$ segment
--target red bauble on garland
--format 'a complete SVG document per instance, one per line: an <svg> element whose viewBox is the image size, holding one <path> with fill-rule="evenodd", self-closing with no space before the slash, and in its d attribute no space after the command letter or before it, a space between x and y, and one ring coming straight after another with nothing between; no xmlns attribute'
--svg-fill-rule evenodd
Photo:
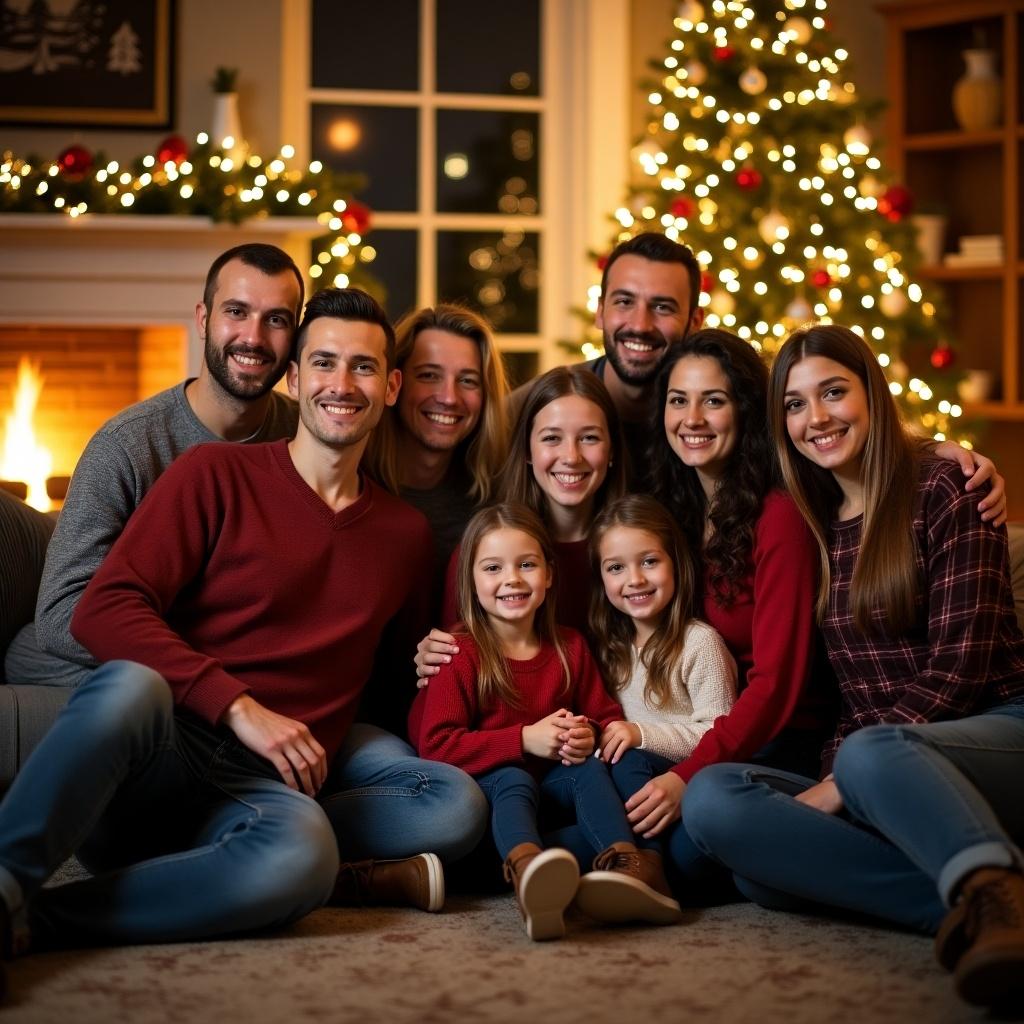
<svg viewBox="0 0 1024 1024"><path fill-rule="evenodd" d="M345 210L340 216L344 228L347 232L365 235L370 228L371 220L371 211L367 206L354 200L349 201Z"/></svg>
<svg viewBox="0 0 1024 1024"><path fill-rule="evenodd" d="M93 166L93 155L84 146L73 144L62 151L57 158L57 163L62 174L70 181L80 181L89 173Z"/></svg>
<svg viewBox="0 0 1024 1024"><path fill-rule="evenodd" d="M684 196L678 196L672 200L669 207L671 214L675 217L680 217L688 219L692 216L695 208L693 201Z"/></svg>
<svg viewBox="0 0 1024 1024"><path fill-rule="evenodd" d="M751 191L755 190L761 186L763 179L762 174L755 168L751 166L743 166L736 174L736 183L742 190Z"/></svg>
<svg viewBox="0 0 1024 1024"><path fill-rule="evenodd" d="M913 207L913 196L909 189L901 185L893 185L888 187L878 199L877 204L878 212L893 222L898 222L908 215Z"/></svg>
<svg viewBox="0 0 1024 1024"><path fill-rule="evenodd" d="M956 357L955 353L945 341L940 341L930 355L930 362L933 367L938 370L945 370L950 368L955 361Z"/></svg>
<svg viewBox="0 0 1024 1024"><path fill-rule="evenodd" d="M712 54L713 58L720 63L725 63L734 57L736 52L734 48L729 46L713 47Z"/></svg>
<svg viewBox="0 0 1024 1024"><path fill-rule="evenodd" d="M829 286L832 282L831 276L827 270L820 268L812 272L810 278L811 284L818 288L824 288Z"/></svg>
<svg viewBox="0 0 1024 1024"><path fill-rule="evenodd" d="M716 283L716 279L714 275L708 271L701 271L701 291L710 295L710 294Z"/></svg>
<svg viewBox="0 0 1024 1024"><path fill-rule="evenodd" d="M596 265L599 270L603 271L606 267L608 263L609 257L606 253L597 258Z"/></svg>
<svg viewBox="0 0 1024 1024"><path fill-rule="evenodd" d="M164 139L160 144L155 154L157 162L162 166L169 162L178 165L185 161L188 154L188 145L185 139L175 133Z"/></svg>

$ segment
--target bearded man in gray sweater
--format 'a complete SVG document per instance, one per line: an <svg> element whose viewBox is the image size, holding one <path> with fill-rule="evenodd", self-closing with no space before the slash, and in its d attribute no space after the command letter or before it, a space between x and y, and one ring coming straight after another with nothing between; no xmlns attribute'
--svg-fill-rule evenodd
<svg viewBox="0 0 1024 1024"><path fill-rule="evenodd" d="M286 369L304 297L303 278L291 257L273 245L250 243L225 251L212 264L194 317L205 347L200 375L128 408L107 422L91 439L78 463L47 554L37 601L35 622L25 627L10 645L4 666L8 683L77 686L96 666L95 660L71 637L69 625L79 598L134 511L157 478L180 454L197 444L210 441L259 442L294 437L297 420L296 402L272 389Z"/></svg>

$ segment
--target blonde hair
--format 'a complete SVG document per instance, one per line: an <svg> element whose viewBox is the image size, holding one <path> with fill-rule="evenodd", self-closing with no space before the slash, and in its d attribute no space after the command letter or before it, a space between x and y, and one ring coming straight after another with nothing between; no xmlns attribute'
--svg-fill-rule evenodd
<svg viewBox="0 0 1024 1024"><path fill-rule="evenodd" d="M469 495L478 503L484 503L494 496L498 472L507 451L508 429L505 405L508 388L503 361L488 323L477 313L459 304L446 303L423 308L403 317L396 326L396 365L401 370L412 354L418 334L427 329L437 329L474 342L480 353L483 402L480 420L470 437L463 441L454 456L463 460L472 480ZM364 466L372 477L393 493L399 494L398 450L400 445L397 406L388 409L371 436L364 459Z"/></svg>
<svg viewBox="0 0 1024 1024"><path fill-rule="evenodd" d="M913 529L915 489L907 483L916 479L918 452L905 429L881 368L869 347L858 335L843 326L814 324L794 331L781 347L770 373L768 407L769 425L776 444L785 484L816 538L820 554L821 570L817 609L819 623L827 612L831 585L827 531L838 510L842 494L832 474L798 452L788 434L786 423L785 394L791 368L806 357L818 356L835 361L854 373L864 386L868 404L868 432L862 457L861 480L864 496L863 530L849 591L854 625L864 634L878 632L871 619L880 611L889 631L902 632L913 623L915 600L920 586Z"/></svg>
<svg viewBox="0 0 1024 1024"><path fill-rule="evenodd" d="M634 493L609 504L598 517L591 528L589 551L595 582L591 595L590 624L591 634L603 639L595 648L595 655L609 688L614 692L621 691L628 683L631 675L635 626L632 618L613 606L606 596L601 569L600 545L603 538L612 528L621 527L644 531L656 537L672 563L675 591L651 640L646 643L640 656L647 671L644 699L650 708L663 708L673 692L672 673L683 654L686 630L692 618L696 571L687 542L674 519L660 503L650 496Z"/></svg>
<svg viewBox="0 0 1024 1024"><path fill-rule="evenodd" d="M484 508L476 513L467 525L460 547L457 565L457 588L459 612L462 625L477 647L480 663L477 681L477 689L482 703L505 703L514 707L520 705L521 699L511 677L507 660L485 610L481 605L475 588L474 567L480 543L487 534L502 528L521 530L537 542L549 570L554 571L553 549L549 536L538 516L525 506L514 503L503 503ZM567 693L571 682L568 663L555 621L554 585L535 615L534 629L540 642L549 642L555 649L562 666Z"/></svg>

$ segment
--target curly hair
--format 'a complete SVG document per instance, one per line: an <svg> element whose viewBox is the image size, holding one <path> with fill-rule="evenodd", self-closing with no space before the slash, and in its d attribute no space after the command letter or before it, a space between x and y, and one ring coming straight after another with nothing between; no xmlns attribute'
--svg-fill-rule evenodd
<svg viewBox="0 0 1024 1024"><path fill-rule="evenodd" d="M648 491L674 514L694 552L699 550L710 571L710 587L716 602L728 608L740 594L749 575L755 528L767 493L779 485L780 473L766 418L768 369L751 344L722 329L703 329L691 335L670 350L656 379L656 400L652 409ZM681 461L668 442L664 422L669 380L677 362L687 357L715 359L727 378L737 415L737 440L710 503L695 470Z"/></svg>

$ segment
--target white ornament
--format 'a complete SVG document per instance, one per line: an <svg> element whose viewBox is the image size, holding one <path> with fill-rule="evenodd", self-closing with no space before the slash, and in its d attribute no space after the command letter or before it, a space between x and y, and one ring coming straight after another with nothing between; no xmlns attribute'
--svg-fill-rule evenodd
<svg viewBox="0 0 1024 1024"><path fill-rule="evenodd" d="M772 209L758 222L758 231L764 241L770 245L781 239L788 238L791 229L791 225L788 219L777 209Z"/></svg>
<svg viewBox="0 0 1024 1024"><path fill-rule="evenodd" d="M686 76L686 80L691 84L698 87L706 81L707 77L707 69L705 65L699 61L694 60L689 62L685 66Z"/></svg>
<svg viewBox="0 0 1024 1024"><path fill-rule="evenodd" d="M805 322L814 318L813 309L805 297L801 295L796 297L786 308L783 315L788 319L799 322Z"/></svg>
<svg viewBox="0 0 1024 1024"><path fill-rule="evenodd" d="M805 45L811 39L812 33L812 28L809 22L805 18L799 17L792 17L786 20L784 27L786 31L795 42L801 45Z"/></svg>
<svg viewBox="0 0 1024 1024"><path fill-rule="evenodd" d="M905 312L909 304L908 298L903 290L894 288L891 292L881 295L878 301L879 308L884 315L891 318L898 318Z"/></svg>
<svg viewBox="0 0 1024 1024"><path fill-rule="evenodd" d="M704 16L704 9L698 0L680 0L677 9L677 16L680 20L687 21L695 24L701 21Z"/></svg>
<svg viewBox="0 0 1024 1024"><path fill-rule="evenodd" d="M868 155L873 140L870 132L864 124L854 124L844 134L843 139L845 147L850 154L856 156L864 156Z"/></svg>
<svg viewBox="0 0 1024 1024"><path fill-rule="evenodd" d="M758 67L752 66L743 72L740 76L738 81L741 89L748 95L757 95L763 92L767 85L767 77Z"/></svg>
<svg viewBox="0 0 1024 1024"><path fill-rule="evenodd" d="M710 311L722 318L735 310L735 300L731 294L723 289L715 289L710 295L709 307Z"/></svg>

